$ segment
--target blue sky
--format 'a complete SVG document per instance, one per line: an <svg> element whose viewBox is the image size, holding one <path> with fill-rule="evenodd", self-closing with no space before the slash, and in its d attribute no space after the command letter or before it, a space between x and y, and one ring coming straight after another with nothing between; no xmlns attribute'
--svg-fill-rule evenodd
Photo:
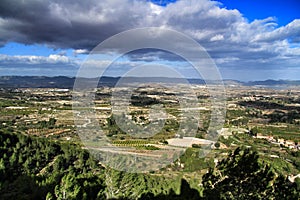
<svg viewBox="0 0 300 200"><path fill-rule="evenodd" d="M237 9L250 21L257 19L263 19L269 17L276 17L278 25L283 26L289 23L295 19L300 19L300 0L220 0L219 2L223 3L223 6L229 9Z"/></svg>
<svg viewBox="0 0 300 200"><path fill-rule="evenodd" d="M77 71L89 52L99 43L113 35L129 29L153 26L158 27L166 27L183 33L191 37L204 47L215 61L224 79L234 79L247 81L252 80L277 79L300 79L300 0L221 0L217 1L201 0L179 1L154 0L150 1L132 0L101 1L93 0L86 1L60 2L54 0L46 1L29 0L25 2L20 0L13 1L3 0L0 5L0 75L37 75L54 76L58 75L75 76ZM158 52L141 52L134 55L125 56L117 62L115 70L112 66L107 75L120 76L128 70L130 65L135 66L137 55L139 63L157 62L171 65L188 77L193 77L193 71L187 63L175 59L169 54ZM102 56L106 62L109 56Z"/></svg>

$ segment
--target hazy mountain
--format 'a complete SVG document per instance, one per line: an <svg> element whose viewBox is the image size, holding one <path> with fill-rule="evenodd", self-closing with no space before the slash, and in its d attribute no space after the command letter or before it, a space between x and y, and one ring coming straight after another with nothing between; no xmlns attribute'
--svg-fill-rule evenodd
<svg viewBox="0 0 300 200"><path fill-rule="evenodd" d="M259 85L267 86L284 85L300 85L300 80L293 81L289 80L272 80L268 79L270 80L260 81L251 81L243 84L246 85L250 86Z"/></svg>
<svg viewBox="0 0 300 200"><path fill-rule="evenodd" d="M0 76L0 88L69 88L73 88L75 77L71 77L59 76L55 77L37 76ZM243 82L235 80L223 80L224 85L234 85L257 86L292 86L296 86L300 85L300 80L295 81L287 80L273 80L257 81ZM186 83L186 79L175 78L151 77L127 77L121 79L126 83L131 83L135 82L140 83L149 82L153 82L178 83ZM98 86L113 86L120 81L121 77L101 77L100 81L98 82ZM199 79L188 79L187 81L192 84L206 84L205 80ZM83 82L98 81L96 78L82 78ZM208 81L212 83L215 81Z"/></svg>

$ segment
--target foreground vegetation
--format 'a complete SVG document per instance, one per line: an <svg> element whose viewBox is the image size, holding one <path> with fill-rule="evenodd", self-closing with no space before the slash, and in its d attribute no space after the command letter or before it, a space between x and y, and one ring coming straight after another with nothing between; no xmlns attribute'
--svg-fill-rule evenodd
<svg viewBox="0 0 300 200"><path fill-rule="evenodd" d="M267 199L283 199L295 199L299 198L300 184L297 178L298 183L291 183L283 176L274 172L270 166L263 163L258 162L258 156L257 152L246 148L238 148L216 166L209 169L208 173L203 176L203 180L192 180L198 182L198 188L191 188L190 184L180 176L176 177L166 177L153 174L140 174L120 172L112 169L106 168L97 163L88 153L79 146L71 143L54 141L47 139L29 136L18 133L12 133L4 130L0 132L0 199L117 199L235 199Z"/></svg>

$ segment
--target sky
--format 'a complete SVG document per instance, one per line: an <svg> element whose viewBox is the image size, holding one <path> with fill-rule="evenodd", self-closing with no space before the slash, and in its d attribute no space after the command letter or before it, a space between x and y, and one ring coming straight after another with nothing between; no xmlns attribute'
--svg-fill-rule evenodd
<svg viewBox="0 0 300 200"><path fill-rule="evenodd" d="M114 0L68 0L64 1L54 0L45 1L35 0L1 0L0 5L0 76L13 75L59 76L57 75L76 76L81 64L86 61L89 52L103 41L120 32L136 28L151 27L160 27L175 30L192 38L204 48L217 65L223 79L232 79L246 81L273 79L279 79L300 80L300 0L221 0L217 1L203 0ZM140 50L122 57L108 70L107 75L114 76L121 76L129 70L141 64L154 63L169 65L187 77L194 77L194 72L189 64L178 57L164 51ZM103 63L109 62L111 50L107 49L101 56ZM173 39L167 36L168 40Z"/></svg>

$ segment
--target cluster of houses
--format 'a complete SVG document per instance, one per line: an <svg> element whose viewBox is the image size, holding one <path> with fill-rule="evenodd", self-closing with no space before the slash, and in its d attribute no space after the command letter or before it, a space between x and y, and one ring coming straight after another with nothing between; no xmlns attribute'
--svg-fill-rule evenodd
<svg viewBox="0 0 300 200"><path fill-rule="evenodd" d="M270 143L279 145L283 147L286 147L290 149L300 150L300 144L298 144L298 143L291 140L286 140L282 138L274 138L273 136L269 136L257 135L258 136L253 136L254 138L259 139L264 139L270 142Z"/></svg>

